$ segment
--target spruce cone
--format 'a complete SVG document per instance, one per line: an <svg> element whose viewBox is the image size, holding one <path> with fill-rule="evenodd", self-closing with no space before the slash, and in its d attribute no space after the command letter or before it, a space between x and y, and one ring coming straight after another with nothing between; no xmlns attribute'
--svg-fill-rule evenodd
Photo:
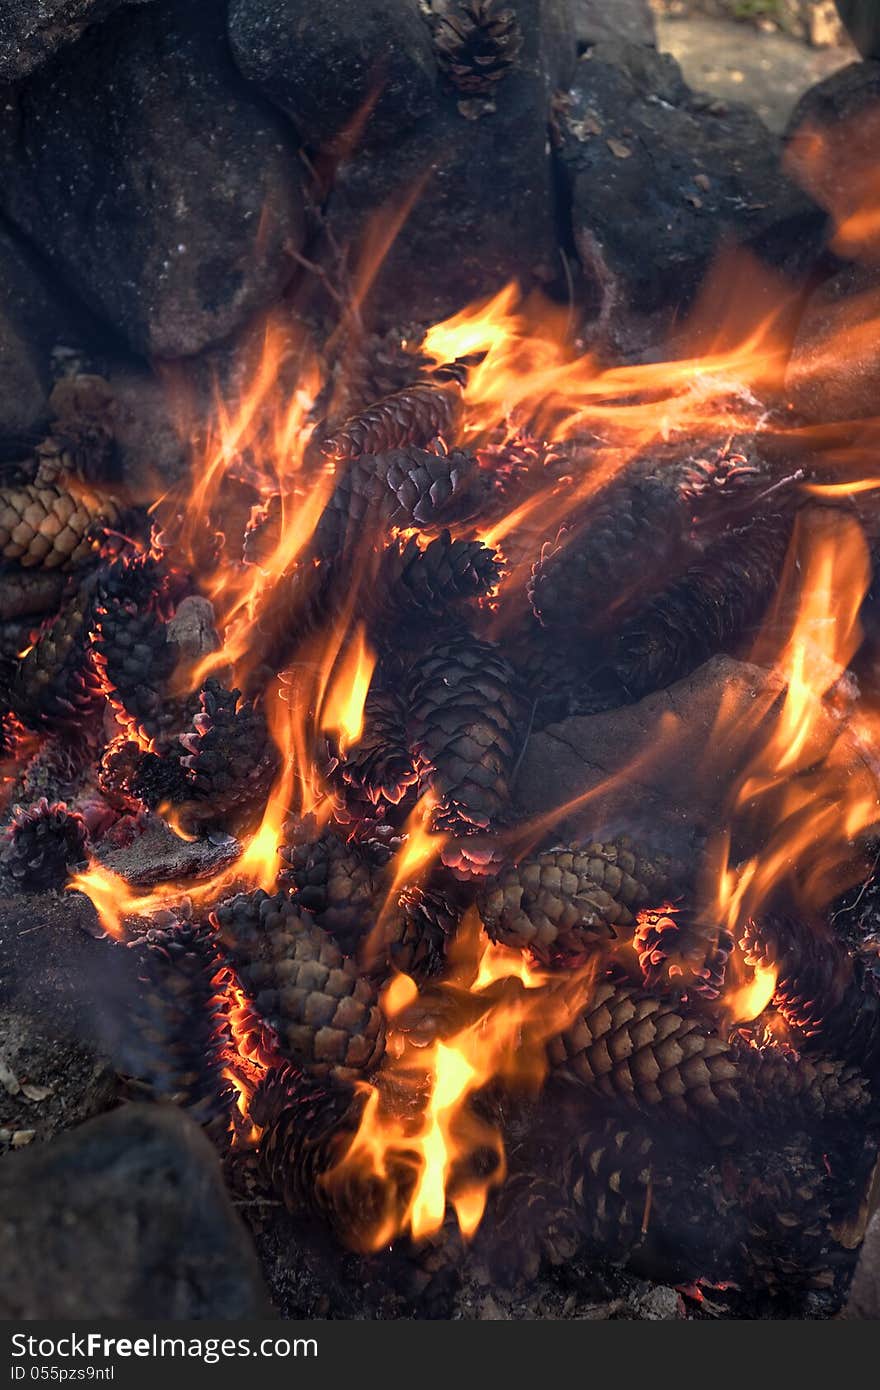
<svg viewBox="0 0 880 1390"><path fill-rule="evenodd" d="M146 553L133 559L125 557L106 567L98 581L92 639L92 654L105 691L121 722L149 740L159 736L179 718L178 703L169 696L168 685L178 659L178 648L167 639L166 572L157 559Z"/></svg>
<svg viewBox="0 0 880 1390"><path fill-rule="evenodd" d="M434 46L438 64L458 90L469 95L488 95L516 62L522 45L522 35L515 11L504 6L504 0L434 0L432 11Z"/></svg>
<svg viewBox="0 0 880 1390"><path fill-rule="evenodd" d="M85 772L91 769L93 750L86 738L76 738L74 732L65 729L59 736L48 736L42 739L38 748L21 771L13 788L12 799L27 806L45 797L49 802L72 799Z"/></svg>
<svg viewBox="0 0 880 1390"><path fill-rule="evenodd" d="M382 453L357 455L342 473L315 532L314 545L317 555L334 557L377 542L380 532L416 527L429 530L474 514L483 490L483 477L472 455L456 450L449 453L434 453L411 445L405 448L390 448Z"/></svg>
<svg viewBox="0 0 880 1390"><path fill-rule="evenodd" d="M139 970L142 992L122 1041L121 1069L150 1087L157 1099L169 1100L187 1109L198 1123L223 1130L226 1126L235 1091L223 1080L224 1050L230 1040L223 989L223 964L213 933L203 926L180 922L168 930L153 928L129 948L140 952Z"/></svg>
<svg viewBox="0 0 880 1390"><path fill-rule="evenodd" d="M634 912L645 905L663 902L670 891L671 862L661 855L655 859L634 851L627 840L554 849L537 854L503 870L481 893L477 903L484 925L492 939L520 949L527 948L538 958L547 962L564 955L578 954L614 936L614 927L634 925Z"/></svg>
<svg viewBox="0 0 880 1390"><path fill-rule="evenodd" d="M417 776L406 740L404 711L401 700L395 692L371 687L364 707L364 728L360 739L347 753L340 767L343 781L358 791L363 791L373 804L384 801L396 806L416 782Z"/></svg>
<svg viewBox="0 0 880 1390"><path fill-rule="evenodd" d="M798 1050L809 1055L817 1053L834 1056L859 1067L868 1076L875 1077L880 1063L880 996L862 987L853 958L826 927L773 913L746 924L741 943L749 963L775 966L778 972L773 1004L797 1036Z"/></svg>
<svg viewBox="0 0 880 1390"><path fill-rule="evenodd" d="M19 618L45 614L57 608L61 600L65 581L57 571L40 569L25 570L9 567L0 574L0 622L6 622Z"/></svg>
<svg viewBox="0 0 880 1390"><path fill-rule="evenodd" d="M325 440L322 447L326 456L338 462L365 455L377 455L411 446L425 446L438 436L448 437L454 433L462 407L462 392L458 381L449 380L441 382L421 381L402 388L348 419Z"/></svg>
<svg viewBox="0 0 880 1390"><path fill-rule="evenodd" d="M376 887L370 865L363 848L329 829L318 835L308 821L285 825L285 843L280 852L282 860L289 866L283 877L295 887L297 903L313 915L321 928L328 933L346 955L354 955L362 937L368 934L374 920Z"/></svg>
<svg viewBox="0 0 880 1390"><path fill-rule="evenodd" d="M833 1063L795 1062L776 1050L759 1051L725 1042L706 1019L695 1012L685 1013L679 1001L651 996L630 986L606 980L599 984L581 1017L548 1046L551 1063L567 1080L579 1082L610 1100L619 1100L649 1113L654 1106L685 1118L726 1123L754 1123L759 1115L768 1122L783 1123L787 1112L819 1118L855 1112L867 1103L865 1083L850 1070Z"/></svg>
<svg viewBox="0 0 880 1390"><path fill-rule="evenodd" d="M612 1118L597 1130L578 1135L564 1159L564 1173L574 1212L588 1244L607 1259L622 1262L630 1258L634 1250L641 1242L651 1213L648 1205L649 1191L653 1202L654 1189L663 1183L652 1139L645 1129L631 1129L621 1121Z"/></svg>
<svg viewBox="0 0 880 1390"><path fill-rule="evenodd" d="M453 939L461 917L461 908L440 889L415 886L406 889L401 893L397 903L385 916L376 946L375 959L367 960L365 965L380 978L385 978L392 970L409 975L418 982L440 975L445 968L449 943Z"/></svg>
<svg viewBox="0 0 880 1390"><path fill-rule="evenodd" d="M507 1177L495 1195L485 1217L480 1242L493 1277L508 1288L521 1280L531 1283L537 1277L543 1264L555 1267L566 1265L576 1253L581 1243L581 1235L571 1201L559 1183L545 1175L531 1172L517 1172Z"/></svg>
<svg viewBox="0 0 880 1390"><path fill-rule="evenodd" d="M459 836L485 832L500 822L510 803L509 780L517 751L517 729L521 713L511 669L495 647L462 631L441 642L419 659L411 671L409 719L411 745L439 802L434 813L435 826Z"/></svg>
<svg viewBox="0 0 880 1390"><path fill-rule="evenodd" d="M263 1172L292 1214L313 1215L327 1221L342 1242L356 1249L369 1248L388 1211L390 1186L352 1173L333 1175L358 1128L366 1095L335 1078L318 1078L287 1064L268 1071L251 1101L250 1117L263 1131L259 1147L260 1162Z"/></svg>
<svg viewBox="0 0 880 1390"><path fill-rule="evenodd" d="M619 628L621 622L701 556L711 540L709 522L719 515L728 524L760 474L737 455L721 453L713 460L672 461L656 467L656 471L638 473L608 487L571 530L544 545L528 586L533 612L545 626L573 634L596 633Z"/></svg>
<svg viewBox="0 0 880 1390"><path fill-rule="evenodd" d="M0 556L6 560L15 560L23 567L41 566L48 569L75 567L94 555L102 530L117 523L119 515L116 505L109 497L69 481L67 486L40 486L29 484L16 488L0 489Z"/></svg>
<svg viewBox="0 0 880 1390"><path fill-rule="evenodd" d="M222 942L234 960L241 983L261 1017L274 1029L283 1052L315 1073L331 1071L339 1076L355 1076L376 1066L384 1049L384 1026L373 986L358 974L352 959L344 957L330 937L283 893L271 897L261 890L251 894L241 894L221 906L212 916Z"/></svg>
<svg viewBox="0 0 880 1390"><path fill-rule="evenodd" d="M389 621L432 614L442 616L457 604L488 593L497 584L500 574L500 563L494 552L478 541L452 540L450 532L445 530L422 550L413 536L403 547L392 546L385 553L377 582L384 592L382 602Z"/></svg>
<svg viewBox="0 0 880 1390"><path fill-rule="evenodd" d="M171 750L161 755L144 751L138 743L121 736L110 743L102 755L98 776L98 786L104 796L119 809L131 809L131 803L137 803L151 810L169 802L177 806L186 799L189 787L181 758Z"/></svg>
<svg viewBox="0 0 880 1390"><path fill-rule="evenodd" d="M687 674L743 634L763 614L779 580L791 528L784 518L766 518L733 532L707 551L683 576L650 602L616 637L611 666L627 693L638 698Z"/></svg>
<svg viewBox="0 0 880 1390"><path fill-rule="evenodd" d="M278 768L278 752L272 740L262 708L250 703L242 703L240 690L227 690L213 677L207 680L200 694L200 712L194 716L192 730L180 735L180 743L187 753L180 761L186 770L187 810L190 818L203 823L233 819L236 825L245 824L251 814L262 810Z"/></svg>
<svg viewBox="0 0 880 1390"><path fill-rule="evenodd" d="M646 988L664 992L673 987L679 990L692 989L708 999L716 999L724 983L728 958L735 943L729 932L721 927L709 932L704 922L692 913L678 909L666 911L643 910L639 913L634 942Z"/></svg>
<svg viewBox="0 0 880 1390"><path fill-rule="evenodd" d="M43 798L28 807L14 806L11 823L6 832L2 858L4 870L27 891L43 891L63 888L71 870L86 862L86 833L83 817L60 802L52 803Z"/></svg>
<svg viewBox="0 0 880 1390"><path fill-rule="evenodd" d="M19 662L11 683L9 701L11 708L25 726L37 730L71 726L77 730L101 704L103 697L101 686L89 660L89 638L94 604L85 587L73 597L55 618L44 627L25 657Z"/></svg>

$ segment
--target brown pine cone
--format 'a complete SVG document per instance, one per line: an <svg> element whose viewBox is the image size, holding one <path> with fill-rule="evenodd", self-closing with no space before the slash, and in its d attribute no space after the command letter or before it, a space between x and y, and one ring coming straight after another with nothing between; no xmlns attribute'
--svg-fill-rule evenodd
<svg viewBox="0 0 880 1390"><path fill-rule="evenodd" d="M87 858L85 824L81 815L71 810L62 802L49 803L44 797L27 807L14 805L10 824L6 831L2 855L3 869L26 891L43 891L62 888L74 868L82 866Z"/></svg>
<svg viewBox="0 0 880 1390"><path fill-rule="evenodd" d="M855 1112L867 1105L867 1085L853 1070L830 1062L795 1061L771 1048L763 1051L724 1042L710 1022L696 1011L686 1012L680 1001L653 996L626 985L606 980L599 983L582 1015L548 1046L550 1065L568 1080L578 1082L608 1099L620 1101L649 1113L657 1106L683 1118L727 1124L756 1123L759 1116L768 1123L782 1123L792 1114L821 1118Z"/></svg>
<svg viewBox="0 0 880 1390"><path fill-rule="evenodd" d="M633 926L635 912L646 905L662 903L671 891L672 862L662 856L650 857L635 850L626 839L617 842L560 848L545 851L506 868L481 891L477 904L485 927L492 939L520 949L526 948L543 961L580 953L615 935L613 928Z"/></svg>
<svg viewBox="0 0 880 1390"><path fill-rule="evenodd" d="M260 1166L289 1211L299 1216L312 1215L327 1221L341 1242L355 1249L370 1249L388 1214L391 1186L348 1170L328 1179L344 1156L357 1130L367 1095L335 1077L319 1078L288 1064L268 1071L251 1101L250 1117L262 1131L259 1147Z"/></svg>
<svg viewBox="0 0 880 1390"><path fill-rule="evenodd" d="M360 738L347 752L339 768L343 782L364 793L373 804L384 801L396 806L417 781L417 775L406 740L405 715L402 701L396 691L371 687L364 706L364 727Z"/></svg>
<svg viewBox="0 0 880 1390"><path fill-rule="evenodd" d="M64 579L57 571L41 569L26 570L10 565L0 575L0 622L7 622L18 618L42 615L58 608L64 589Z"/></svg>
<svg viewBox="0 0 880 1390"><path fill-rule="evenodd" d="M384 1025L373 984L359 975L353 961L344 955L329 936L283 892L271 897L261 890L250 894L239 894L211 914L221 941L234 960L240 981L260 1016L274 1029L284 1053L311 1071L347 1077L365 1073L377 1065L385 1047Z"/></svg>
<svg viewBox="0 0 880 1390"><path fill-rule="evenodd" d="M510 806L509 780L518 750L522 712L511 669L496 647L461 631L436 644L416 662L410 673L409 725L411 749L424 770L424 779L439 799L433 819L436 826L457 836L479 834L499 824Z"/></svg>
<svg viewBox="0 0 880 1390"><path fill-rule="evenodd" d="M313 916L321 928L329 934L345 954L354 955L362 938L369 933L375 914L376 886L371 866L363 847L332 830L317 831L312 817L302 821L291 821L284 828L284 842L279 855L288 868L282 877L294 887L297 903Z"/></svg>
<svg viewBox="0 0 880 1390"><path fill-rule="evenodd" d="M60 726L81 729L103 702L102 686L91 664L89 643L93 614L93 600L85 585L41 631L33 645L18 664L11 683L9 702L12 710L27 728L52 730Z"/></svg>
<svg viewBox="0 0 880 1390"><path fill-rule="evenodd" d="M419 381L396 391L345 421L323 442L322 449L327 457L338 462L366 454L376 455L410 446L425 446L438 436L449 438L454 434L462 408L462 389L456 380L449 380L441 382Z"/></svg>
<svg viewBox="0 0 880 1390"><path fill-rule="evenodd" d="M880 998L873 990L863 988L854 959L824 923L802 921L779 913L769 913L745 925L741 942L748 963L774 966L778 972L773 1004L796 1035L797 1049L808 1055L831 1055L857 1066L867 1075L875 1078L880 1060Z"/></svg>
<svg viewBox="0 0 880 1390"><path fill-rule="evenodd" d="M181 921L168 928L154 928L130 945L137 954L141 991L120 1041L119 1069L150 1088L155 1097L185 1107L197 1122L222 1132L227 1126L235 1092L223 1078L224 1052L230 1038L226 1012L228 1003L222 991L223 963L213 931L203 926Z"/></svg>
<svg viewBox="0 0 880 1390"><path fill-rule="evenodd" d="M120 809L131 810L135 804L154 810L167 802L177 806L186 801L189 789L186 772L180 756L176 756L172 749L160 754L144 751L140 744L123 736L110 742L102 755L98 773L98 785L101 792L110 803Z"/></svg>
<svg viewBox="0 0 880 1390"><path fill-rule="evenodd" d="M184 800L187 819L198 824L221 823L240 829L248 825L253 816L261 814L278 769L279 754L270 734L263 709L254 703L242 702L240 690L227 690L215 677L209 677L200 693L200 711L193 717L191 729L181 734L179 741L186 754L179 760L186 773Z"/></svg>
<svg viewBox="0 0 880 1390"><path fill-rule="evenodd" d="M66 480L65 485L43 486L29 484L16 488L0 489L0 556L6 560L15 560L23 567L41 566L48 569L61 568L70 569L94 556L102 530L119 522L117 505L108 497L72 480Z"/></svg>
<svg viewBox="0 0 880 1390"><path fill-rule="evenodd" d="M496 85L516 63L522 44L522 35L515 11L505 6L504 0L432 0L431 12L434 46L438 64L458 90L470 96L486 95L493 92Z"/></svg>
<svg viewBox="0 0 880 1390"><path fill-rule="evenodd" d="M717 998L724 984L728 958L735 943L729 931L720 927L709 927L698 914L681 909L658 911L647 909L640 912L633 944L637 952L645 986L653 990L693 990L709 999Z"/></svg>
<svg viewBox="0 0 880 1390"><path fill-rule="evenodd" d="M421 619L427 614L442 616L456 605L490 592L499 581L501 566L496 554L478 541L453 539L449 531L445 530L422 550L414 536L402 546L390 546L384 554L377 581L382 618L394 624L403 618Z"/></svg>

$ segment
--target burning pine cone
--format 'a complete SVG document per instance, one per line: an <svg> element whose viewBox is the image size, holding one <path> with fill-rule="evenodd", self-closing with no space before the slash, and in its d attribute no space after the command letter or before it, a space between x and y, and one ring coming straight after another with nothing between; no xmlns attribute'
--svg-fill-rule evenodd
<svg viewBox="0 0 880 1390"><path fill-rule="evenodd" d="M693 990L708 999L717 998L724 983L728 959L735 943L732 936L725 928L709 928L699 915L678 909L666 911L645 910L640 912L633 944L637 951L645 985L649 989Z"/></svg>
<svg viewBox="0 0 880 1390"><path fill-rule="evenodd" d="M432 13L434 47L438 64L460 91L472 96L483 96L491 93L516 62L522 45L522 35L515 12L497 0L433 0Z"/></svg>
<svg viewBox="0 0 880 1390"><path fill-rule="evenodd" d="M41 566L48 569L70 569L93 557L100 534L105 527L115 525L119 519L118 508L109 497L72 482L67 487L29 484L16 488L0 489L0 556L6 560L15 560L23 567Z"/></svg>
<svg viewBox="0 0 880 1390"><path fill-rule="evenodd" d="M495 553L478 541L453 540L449 531L445 530L422 550L413 536L403 547L393 546L385 553L379 576L379 584L386 594L383 603L386 618L393 623L406 618L423 619L428 613L441 618L456 605L490 592L499 581L501 565Z"/></svg>
<svg viewBox="0 0 880 1390"><path fill-rule="evenodd" d="M462 390L457 380L416 382L395 392L347 420L325 440L322 447L325 455L336 462L357 458L362 455L376 455L410 446L425 446L439 436L448 437L453 435L462 409Z"/></svg>
<svg viewBox="0 0 880 1390"><path fill-rule="evenodd" d="M7 622L19 618L43 615L58 608L61 599L65 582L63 576L55 570L35 569L24 570L9 566L0 576L0 622Z"/></svg>
<svg viewBox="0 0 880 1390"><path fill-rule="evenodd" d="M149 554L119 559L102 571L97 586L92 641L93 658L109 700L122 722L150 741L168 730L179 716L177 702L169 697L168 686L178 659L178 648L167 639L166 620L168 615L166 594L167 574L161 563Z"/></svg>
<svg viewBox="0 0 880 1390"><path fill-rule="evenodd" d="M635 910L664 900L671 890L671 862L662 856L654 859L634 851L626 839L614 843L555 849L538 854L504 870L481 893L477 901L483 923L492 939L520 949L527 948L543 962L579 954L614 936L615 926L633 926Z"/></svg>
<svg viewBox="0 0 880 1390"><path fill-rule="evenodd" d="M289 867L283 877L294 886L297 903L313 916L321 928L328 933L346 955L355 955L360 940L369 932L374 918L376 889L370 864L362 847L329 829L314 838L315 824L307 822L292 822L285 826L285 844L280 851L282 860Z"/></svg>
<svg viewBox="0 0 880 1390"><path fill-rule="evenodd" d="M85 824L81 815L59 802L50 804L45 797L28 807L14 806L2 856L3 868L24 890L33 892L63 888L72 870L83 865L87 858Z"/></svg>
<svg viewBox="0 0 880 1390"><path fill-rule="evenodd" d="M403 702L394 691L379 689L373 685L365 701L363 733L355 745L348 750L340 766L341 780L363 794L374 804L384 801L397 806L418 779L406 738Z"/></svg>
<svg viewBox="0 0 880 1390"><path fill-rule="evenodd" d="M207 680L200 694L200 712L194 716L191 730L181 735L179 740L186 753L181 762L186 771L186 805L189 818L200 823L234 823L236 827L246 824L253 814L261 812L278 769L278 754L270 734L262 708L253 703L242 702L240 690L227 690L213 677Z"/></svg>
<svg viewBox="0 0 880 1390"><path fill-rule="evenodd" d="M273 1028L285 1053L314 1072L331 1072L340 1077L357 1076L376 1066L384 1050L384 1024L373 985L359 975L352 960L344 956L329 936L282 892L272 897L261 890L232 898L211 914L220 939L234 960L241 983L262 1019Z"/></svg>
<svg viewBox="0 0 880 1390"><path fill-rule="evenodd" d="M493 645L461 632L438 644L418 661L410 673L409 725L412 751L425 770L425 779L438 797L433 823L440 829L462 836L485 832L500 823L510 804L509 780L516 755L521 712L511 668Z"/></svg>
<svg viewBox="0 0 880 1390"><path fill-rule="evenodd" d="M810 1115L816 1119L858 1111L868 1103L865 1082L851 1070L830 1062L793 1061L779 1051L738 1048L722 1039L708 1020L695 1011L686 1013L680 1001L653 996L627 985L604 980L597 987L582 1016L549 1045L551 1064L563 1077L580 1083L603 1096L649 1112L657 1106L683 1118L732 1124L761 1117L775 1124L784 1123L787 1115Z"/></svg>
<svg viewBox="0 0 880 1390"><path fill-rule="evenodd" d="M86 585L69 601L57 616L44 627L33 645L19 663L13 677L9 694L9 706L25 726L36 730L69 727L80 729L103 701L103 692L89 659L89 640L93 611L92 598Z"/></svg>
<svg viewBox="0 0 880 1390"><path fill-rule="evenodd" d="M364 964L382 980L392 971L407 974L418 982L439 976L445 968L449 943L453 939L461 917L461 907L439 888L415 886L405 889L400 895L397 903L383 916L375 945L374 958Z"/></svg>

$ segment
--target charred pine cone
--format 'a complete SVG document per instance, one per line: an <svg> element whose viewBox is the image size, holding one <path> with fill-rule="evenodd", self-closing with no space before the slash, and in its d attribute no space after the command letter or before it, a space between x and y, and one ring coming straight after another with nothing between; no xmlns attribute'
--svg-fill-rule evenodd
<svg viewBox="0 0 880 1390"><path fill-rule="evenodd" d="M637 909L664 901L671 888L672 863L666 858L646 856L633 849L627 840L554 849L537 854L503 870L479 895L478 906L484 926L492 939L520 949L527 948L539 959L549 961L579 954L614 936L614 928L633 926Z"/></svg>
<svg viewBox="0 0 880 1390"><path fill-rule="evenodd" d="M0 557L25 567L40 566L47 569L72 568L93 557L102 531L118 522L119 514L115 503L108 497L79 484L69 484L56 486L29 484L16 488L0 488Z"/></svg>
<svg viewBox="0 0 880 1390"><path fill-rule="evenodd" d="M105 690L121 721L149 740L158 737L179 718L178 703L169 696L168 685L178 659L178 648L168 640L166 625L168 610L165 594L167 574L160 562L149 554L121 559L106 567L98 581L92 639L92 654Z"/></svg>
<svg viewBox="0 0 880 1390"><path fill-rule="evenodd" d="M371 959L364 961L365 966L384 980L391 970L409 975L418 982L439 976L445 968L449 943L453 939L461 917L461 907L439 888L414 886L403 890L397 902L381 917Z"/></svg>
<svg viewBox="0 0 880 1390"><path fill-rule="evenodd" d="M27 728L52 730L60 726L80 728L102 703L103 690L91 664L89 645L93 611L93 601L85 585L41 631L33 645L17 666L9 693L9 706Z"/></svg>
<svg viewBox="0 0 880 1390"><path fill-rule="evenodd" d="M238 895L211 914L220 939L234 960L241 983L258 1013L276 1032L282 1052L313 1071L332 1072L339 1076L355 1076L370 1070L381 1058L384 1048L384 1026L374 987L358 973L353 961L343 955L331 938L283 892L271 897L262 891Z"/></svg>
<svg viewBox="0 0 880 1390"><path fill-rule="evenodd" d="M457 380L438 382L420 381L402 388L348 419L325 440L322 447L326 456L338 462L357 458L362 455L379 455L409 446L425 446L438 436L450 436L454 433L462 408L462 390Z"/></svg>
<svg viewBox="0 0 880 1390"><path fill-rule="evenodd" d="M868 1103L865 1083L853 1070L832 1062L795 1061L772 1048L762 1051L725 1042L710 1022L695 1011L687 1012L677 999L654 996L608 979L599 984L581 1016L548 1046L551 1064L564 1078L584 1085L610 1101L618 1100L649 1113L655 1106L702 1123L741 1124L746 1115L753 1124L759 1116L767 1123L779 1124L792 1115L818 1119L857 1111Z"/></svg>
<svg viewBox="0 0 880 1390"><path fill-rule="evenodd" d="M91 770L94 749L86 738L75 736L74 732L66 730L59 736L49 736L42 739L38 748L20 772L13 789L13 800L29 805L42 798L52 801L71 800L84 775Z"/></svg>
<svg viewBox="0 0 880 1390"><path fill-rule="evenodd" d="M2 858L4 870L27 892L63 888L71 870L83 864L87 858L85 825L82 816L71 810L62 802L50 803L44 797L29 807L14 806L11 823L6 832Z"/></svg>
<svg viewBox="0 0 880 1390"><path fill-rule="evenodd" d="M512 9L505 7L504 0L433 0L431 14L434 44L438 64L458 90L471 96L484 96L494 91L495 86L510 70L516 62L522 45L522 36L516 14Z"/></svg>
<svg viewBox="0 0 880 1390"><path fill-rule="evenodd" d="M392 546L385 552L379 574L383 615L389 621L433 615L442 616L459 604L489 593L498 583L501 567L496 554L479 542L452 538L449 530L445 530L422 550L414 536L402 547Z"/></svg>
<svg viewBox="0 0 880 1390"><path fill-rule="evenodd" d="M364 793L373 804L383 801L396 806L416 782L417 776L406 738L405 717L402 701L395 691L371 688L365 702L363 731L357 743L349 749L340 765L340 772L343 782Z"/></svg>
<svg viewBox="0 0 880 1390"><path fill-rule="evenodd" d="M266 1177L291 1213L326 1220L342 1243L358 1249L369 1249L388 1212L387 1186L368 1175L338 1168L358 1128L366 1096L336 1078L320 1078L287 1064L268 1071L251 1101L250 1116L263 1133L259 1145L260 1165Z"/></svg>
<svg viewBox="0 0 880 1390"><path fill-rule="evenodd" d="M193 717L193 729L179 736L186 754L180 761L186 770L186 798L190 818L203 823L233 820L236 825L245 823L252 814L262 809L278 768L278 756L262 708L254 703L242 702L240 690L227 690L213 677L207 680L200 694L200 712Z"/></svg>
<svg viewBox="0 0 880 1390"><path fill-rule="evenodd" d="M417 661L410 674L409 726L411 747L438 802L433 814L434 825L457 836L480 834L500 823L510 803L509 783L515 760L522 712L512 671L496 647L463 631L439 643Z"/></svg>
<svg viewBox="0 0 880 1390"><path fill-rule="evenodd" d="M709 999L717 998L724 983L728 958L735 943L731 934L722 927L708 928L698 915L684 910L672 909L664 911L645 910L640 912L633 944L637 952L645 986L650 989L691 989Z"/></svg>
<svg viewBox="0 0 880 1390"><path fill-rule="evenodd" d="M226 1127L235 1091L223 1080L224 1050L230 1040L222 985L224 965L213 933L203 926L181 923L167 929L153 929L130 947L140 953L139 970L141 993L122 1042L122 1070L149 1087L157 1099L167 1100L186 1108L198 1123L223 1131Z"/></svg>
<svg viewBox="0 0 880 1390"><path fill-rule="evenodd" d="M321 928L328 933L346 955L353 955L373 923L376 888L371 867L363 848L330 829L318 833L310 822L291 822L285 829L285 843L280 852L283 862L288 866L283 878L294 886L297 903L313 915Z"/></svg>
<svg viewBox="0 0 880 1390"><path fill-rule="evenodd" d="M880 997L861 982L855 960L824 924L803 921L774 912L746 924L741 943L749 963L774 967L778 971L773 1003L797 1037L798 1050L804 1053L830 1055L859 1066L868 1075L875 1078L880 1064Z"/></svg>
<svg viewBox="0 0 880 1390"><path fill-rule="evenodd" d="M611 485L571 528L545 544L533 570L528 592L534 612L543 625L575 634L600 633L615 627L701 556L711 539L709 522L721 515L727 526L761 474L740 456L720 453L716 459L672 462Z"/></svg>
<svg viewBox="0 0 880 1390"><path fill-rule="evenodd" d="M161 755L143 750L140 744L123 736L112 741L103 753L98 773L98 787L109 802L120 809L130 809L133 802L150 809L155 809L166 803L177 805L186 800L189 788L185 769L180 756L171 749Z"/></svg>
<svg viewBox="0 0 880 1390"><path fill-rule="evenodd" d="M743 635L762 615L779 581L791 527L783 518L767 518L732 533L710 549L680 579L650 601L642 611L627 624L615 640L611 665L616 677L631 696L641 696L662 687L683 676Z"/></svg>

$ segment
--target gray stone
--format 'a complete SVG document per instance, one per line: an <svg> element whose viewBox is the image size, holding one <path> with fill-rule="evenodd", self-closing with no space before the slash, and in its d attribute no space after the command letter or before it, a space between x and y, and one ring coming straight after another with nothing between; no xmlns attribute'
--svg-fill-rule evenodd
<svg viewBox="0 0 880 1390"><path fill-rule="evenodd" d="M655 47L656 43L654 17L648 0L601 0L572 0L575 31L579 49L584 49L611 38L623 38L629 41Z"/></svg>
<svg viewBox="0 0 880 1390"><path fill-rule="evenodd" d="M133 1104L89 1122L46 1144L8 1155L0 1164L0 1314L5 1319L44 1318L251 1318L270 1315L269 1301L250 1239L226 1193L217 1156L197 1126L174 1108Z"/></svg>
<svg viewBox="0 0 880 1390"><path fill-rule="evenodd" d="M0 81L13 81L29 73L62 47L76 41L88 26L104 19L123 4L146 3L146 0L0 0Z"/></svg>
<svg viewBox="0 0 880 1390"><path fill-rule="evenodd" d="M231 0L228 22L232 52L243 75L256 82L267 97L293 118L304 140L320 148L348 127L358 127L358 135L366 141L396 137L428 112L433 104L437 75L429 29L414 0L320 0Z"/></svg>
<svg viewBox="0 0 880 1390"><path fill-rule="evenodd" d="M644 313L688 306L721 246L731 242L746 247L774 265L793 273L803 272L820 253L826 216L781 170L779 144L749 107L711 105L691 92L671 56L620 40L598 44L581 59L575 81L559 111L560 159L571 194L574 241L586 272L595 278L607 314L620 307Z"/></svg>
<svg viewBox="0 0 880 1390"><path fill-rule="evenodd" d="M326 218L334 243L348 248L355 264L371 220L378 214L389 231L398 217L401 225L376 273L366 311L377 327L439 319L516 278L527 288L560 275L553 177L546 138L552 91L565 77L575 53L573 34L556 0L513 0L524 40L516 65L497 83L490 110L480 107L478 118L446 81L441 84L435 109L390 148L362 149L339 166ZM330 274L339 274L332 247L324 255Z"/></svg>
<svg viewBox="0 0 880 1390"><path fill-rule="evenodd" d="M304 217L296 154L279 119L264 109L234 69L225 41L222 7L214 4L192 7L180 0L116 14L26 81L11 104L0 163L1 199L5 212L49 258L87 305L121 332L136 351L160 357L186 356L227 337L243 322L276 299L295 266L288 253L303 243Z"/></svg>
<svg viewBox="0 0 880 1390"><path fill-rule="evenodd" d="M874 328L880 308L880 267L845 266L813 292L801 317L786 376L785 395L800 416L811 422L827 423L876 418L880 398L880 348Z"/></svg>
<svg viewBox="0 0 880 1390"><path fill-rule="evenodd" d="M861 1251L851 1285L849 1298L844 1314L847 1319L880 1319L880 1211L875 1210L867 1226Z"/></svg>

